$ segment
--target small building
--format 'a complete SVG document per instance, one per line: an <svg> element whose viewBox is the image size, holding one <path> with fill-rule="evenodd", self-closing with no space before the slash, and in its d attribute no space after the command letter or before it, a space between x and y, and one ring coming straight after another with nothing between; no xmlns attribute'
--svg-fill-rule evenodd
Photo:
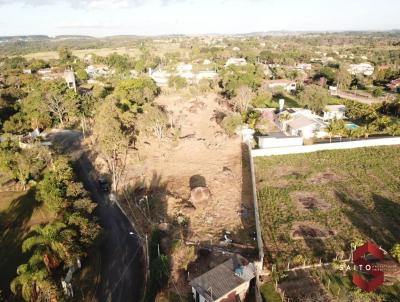
<svg viewBox="0 0 400 302"><path fill-rule="evenodd" d="M291 92L296 91L297 87L296 82L289 80L284 79L281 79L277 80L272 80L266 81L266 84L268 88L272 89L280 87L290 93Z"/></svg>
<svg viewBox="0 0 400 302"><path fill-rule="evenodd" d="M23 74L32 74L32 70L30 69L24 69L23 72Z"/></svg>
<svg viewBox="0 0 400 302"><path fill-rule="evenodd" d="M203 62L203 65L210 65L212 63L211 60L207 59L206 58Z"/></svg>
<svg viewBox="0 0 400 302"><path fill-rule="evenodd" d="M229 58L226 63L225 66L226 67L227 67L231 65L239 66L243 66L247 65L247 62L245 58Z"/></svg>
<svg viewBox="0 0 400 302"><path fill-rule="evenodd" d="M345 119L346 107L345 105L329 105L327 106L326 106L324 111L323 114L323 120L325 121L329 121L335 119L339 120L340 119Z"/></svg>
<svg viewBox="0 0 400 302"><path fill-rule="evenodd" d="M65 71L63 77L68 87L68 88L72 89L76 92L77 91L75 75L73 71Z"/></svg>
<svg viewBox="0 0 400 302"><path fill-rule="evenodd" d="M255 271L256 269L253 263L249 263L246 259L236 253L232 258L214 268L202 275L194 279L190 282L194 299L195 302L219 302L242 301L244 300L248 292L250 286L250 282L255 276Z"/></svg>
<svg viewBox="0 0 400 302"><path fill-rule="evenodd" d="M293 136L301 136L306 139L316 137L325 137L327 133L323 130L327 127L322 121L306 116L302 115L297 117L294 119L286 123L286 132Z"/></svg>

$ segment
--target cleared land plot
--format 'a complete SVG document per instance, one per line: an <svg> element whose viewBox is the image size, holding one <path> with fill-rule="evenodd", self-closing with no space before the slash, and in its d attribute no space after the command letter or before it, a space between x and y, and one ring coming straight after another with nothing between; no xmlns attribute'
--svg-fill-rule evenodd
<svg viewBox="0 0 400 302"><path fill-rule="evenodd" d="M230 232L230 239L237 243L244 244L254 244L253 235L248 233L254 232L250 178L248 164L247 149L242 147L240 138L231 138L225 135L214 119L215 112L225 110L218 103L216 95L209 95L193 98L174 95L159 97L156 102L165 108L171 121L179 131L179 135L175 138L171 137L166 138L160 143L154 138L150 136L139 136L136 146L140 152L133 151L128 154L126 184L136 187L142 183L150 185L154 191L158 191L157 204L158 221L172 220L182 214L189 219L187 239L193 241L218 243L222 238L225 231ZM197 187L208 187L205 198L197 198L196 192L190 190Z"/></svg>
<svg viewBox="0 0 400 302"><path fill-rule="evenodd" d="M0 283L0 288L4 290L3 294L7 297L9 292L9 285L11 281L16 275L16 270L18 266L27 260L21 249L22 243L31 226L37 224L46 223L54 218L50 212L36 202L34 196L34 190L33 189L23 192L0 192L0 270L1 274Z"/></svg>
<svg viewBox="0 0 400 302"><path fill-rule="evenodd" d="M400 224L400 161L399 156L400 146L388 147L330 151L308 154L255 158L256 172L263 238L268 260L282 268L297 255L302 255L307 262L330 261L337 255L349 256L351 242L356 239L371 239L388 251L400 238L399 228Z"/></svg>

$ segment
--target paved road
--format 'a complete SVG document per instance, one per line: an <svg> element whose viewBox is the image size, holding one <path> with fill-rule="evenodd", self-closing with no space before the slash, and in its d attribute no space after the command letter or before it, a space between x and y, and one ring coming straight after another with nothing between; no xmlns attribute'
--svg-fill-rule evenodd
<svg viewBox="0 0 400 302"><path fill-rule="evenodd" d="M80 147L81 133L76 131L72 131L67 130L49 134L49 138L55 148L59 148L64 152L72 155L75 170L80 181L82 181L85 187L91 194L93 200L98 203L97 212L102 226L106 233L105 239L101 248L101 280L97 292L98 301L103 302L139 302L141 297L144 279L142 250L136 237L129 234L134 231L126 217L122 213L118 207L109 205L107 197L102 193L97 184L94 174L94 169L91 162L85 153L82 152Z"/></svg>

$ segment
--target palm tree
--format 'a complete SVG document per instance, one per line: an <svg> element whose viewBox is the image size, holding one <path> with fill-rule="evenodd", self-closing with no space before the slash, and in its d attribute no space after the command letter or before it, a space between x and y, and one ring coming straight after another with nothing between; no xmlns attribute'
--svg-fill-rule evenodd
<svg viewBox="0 0 400 302"><path fill-rule="evenodd" d="M49 301L54 300L57 294L57 289L56 287L50 278L48 272L44 263L42 257L39 253L35 253L29 260L26 264L20 265L17 269L17 277L11 282L10 287L11 291L15 294L21 294L22 298L26 301L34 302L35 301Z"/></svg>
<svg viewBox="0 0 400 302"><path fill-rule="evenodd" d="M32 231L31 236L29 237L23 242L22 247L23 252L28 252L35 249L35 254L40 254L45 265L48 271L59 266L63 260L66 264L70 264L74 262L78 253L77 245L75 244L76 232L71 229L68 229L64 223L60 222L55 222L42 226L35 226Z"/></svg>
<svg viewBox="0 0 400 302"><path fill-rule="evenodd" d="M332 122L330 123L326 126L326 131L329 135L330 143L332 142L332 136L334 135L335 129L334 125Z"/></svg>

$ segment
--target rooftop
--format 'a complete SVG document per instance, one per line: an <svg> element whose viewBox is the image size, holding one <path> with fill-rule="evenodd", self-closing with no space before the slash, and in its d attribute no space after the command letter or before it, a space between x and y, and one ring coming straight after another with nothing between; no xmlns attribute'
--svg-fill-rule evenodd
<svg viewBox="0 0 400 302"><path fill-rule="evenodd" d="M255 267L251 262L249 265L248 260L237 254L230 259L191 281L190 284L196 291L208 301L214 301L226 295L244 283L249 281L255 277Z"/></svg>

